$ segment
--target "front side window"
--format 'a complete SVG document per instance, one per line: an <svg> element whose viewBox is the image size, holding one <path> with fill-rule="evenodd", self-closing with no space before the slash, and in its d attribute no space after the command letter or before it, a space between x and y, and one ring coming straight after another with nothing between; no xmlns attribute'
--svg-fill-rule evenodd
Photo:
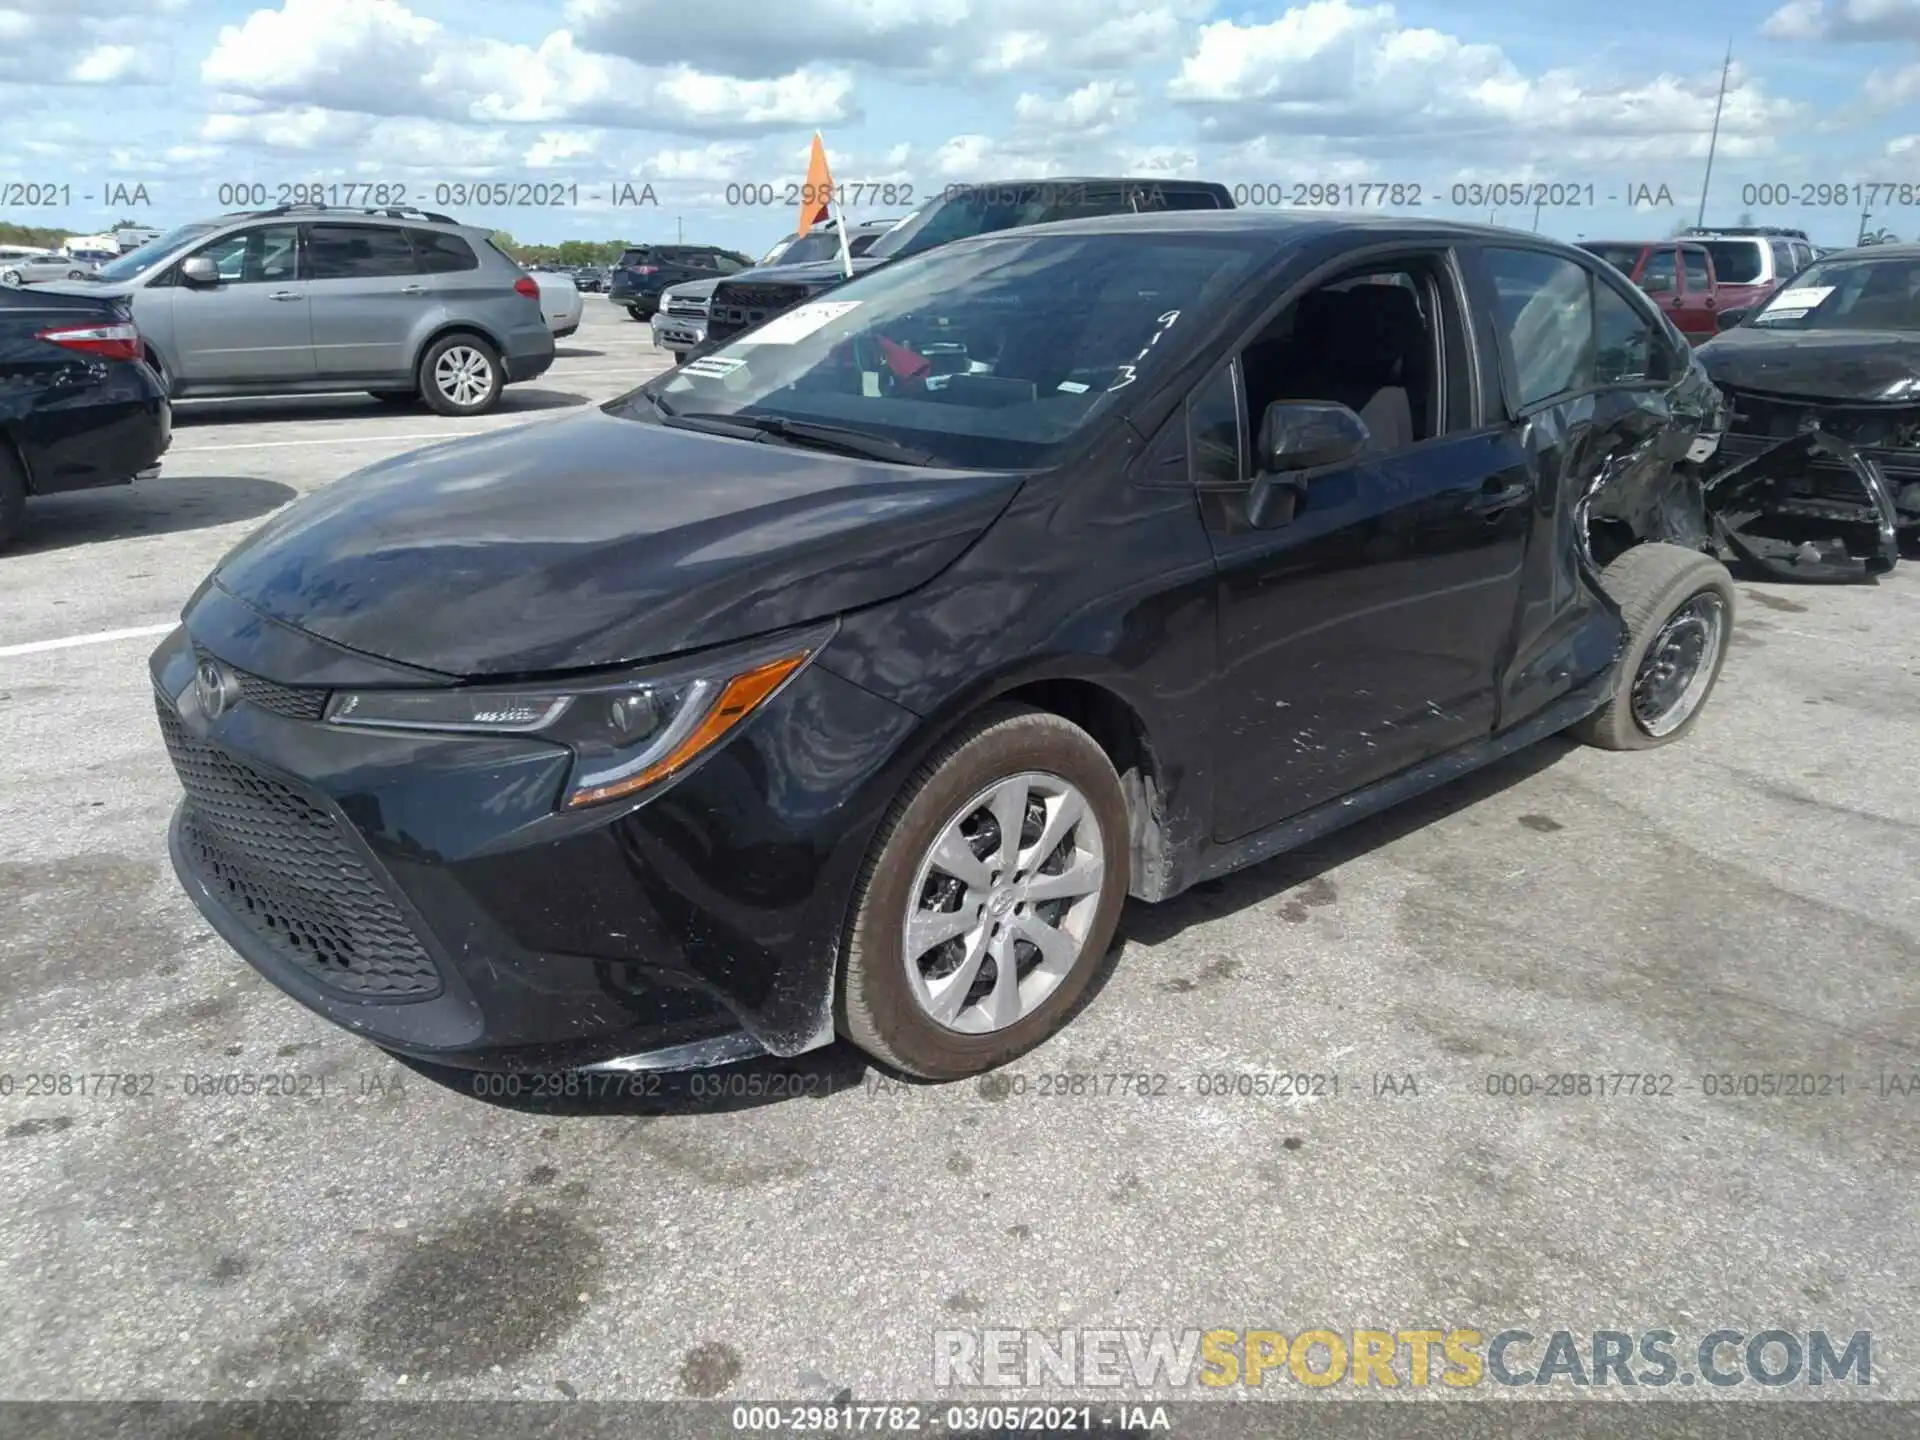
<svg viewBox="0 0 1920 1440"><path fill-rule="evenodd" d="M1499 317L1511 348L1523 407L1591 385L1593 376L1594 316L1590 273L1579 264L1544 252L1491 248L1485 252L1498 299Z"/></svg>
<svg viewBox="0 0 1920 1440"><path fill-rule="evenodd" d="M763 324L608 406L611 412L652 419L652 401L663 403L669 424L678 416L777 427L782 420L811 422L893 440L945 465L994 467L1034 465L1123 400L1225 307L1236 304L1260 254L1258 243L1233 237L1111 234L1008 239L940 252L873 271Z"/></svg>
<svg viewBox="0 0 1920 1440"><path fill-rule="evenodd" d="M149 271L187 242L216 228L209 222L181 226L126 253L104 265L96 273L96 278L116 282L132 280Z"/></svg>
<svg viewBox="0 0 1920 1440"><path fill-rule="evenodd" d="M212 260L222 284L259 283L291 281L299 277L299 251L297 226L261 226L225 236L195 251L195 257L203 256Z"/></svg>
<svg viewBox="0 0 1920 1440"><path fill-rule="evenodd" d="M382 278L417 274L412 246L403 230L374 226L342 226L315 224L309 232L310 278L317 280Z"/></svg>

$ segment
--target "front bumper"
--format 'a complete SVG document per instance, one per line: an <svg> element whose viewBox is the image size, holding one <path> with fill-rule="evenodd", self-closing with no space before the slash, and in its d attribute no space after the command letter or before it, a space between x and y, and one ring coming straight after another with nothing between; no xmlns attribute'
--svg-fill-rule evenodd
<svg viewBox="0 0 1920 1440"><path fill-rule="evenodd" d="M319 687L395 682L385 667L261 618L212 589L150 662L163 736L186 791L169 834L175 873L210 924L265 977L317 1013L386 1048L435 1064L490 1070L718 1063L761 1051L790 1056L832 1040L833 973L852 884L890 792L878 779L914 723L911 716L814 664L702 764L639 805L561 814L554 808L571 761L564 748L526 739L340 730L316 719ZM200 704L192 677L206 655L240 672L240 700L215 717Z"/></svg>
<svg viewBox="0 0 1920 1440"><path fill-rule="evenodd" d="M696 347L704 341L706 334L705 322L697 319L658 312L651 319L652 339L655 347L683 353Z"/></svg>

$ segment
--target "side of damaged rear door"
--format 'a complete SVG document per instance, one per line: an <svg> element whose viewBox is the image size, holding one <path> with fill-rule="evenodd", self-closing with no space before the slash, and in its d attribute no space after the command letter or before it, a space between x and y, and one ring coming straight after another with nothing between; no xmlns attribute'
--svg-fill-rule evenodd
<svg viewBox="0 0 1920 1440"><path fill-rule="evenodd" d="M1496 729L1506 729L1604 676L1626 641L1620 612L1599 583L1599 569L1613 553L1645 540L1662 540L1704 550L1708 542L1699 484L1678 469L1710 409L1711 387L1693 382L1691 357L1677 353L1672 333L1643 296L1563 247L1535 244L1516 234L1512 242L1478 243L1463 251L1479 344L1498 361L1499 395L1533 498L1519 597L1500 677ZM1590 550L1590 525L1607 543L1599 557Z"/></svg>

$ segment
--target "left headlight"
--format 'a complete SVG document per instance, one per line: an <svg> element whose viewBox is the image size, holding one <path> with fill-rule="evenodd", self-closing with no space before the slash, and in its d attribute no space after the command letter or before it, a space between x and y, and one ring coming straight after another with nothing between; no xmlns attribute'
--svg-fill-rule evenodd
<svg viewBox="0 0 1920 1440"><path fill-rule="evenodd" d="M732 647L725 655L653 667L627 677L570 684L431 690L364 690L336 692L328 704L324 720L331 725L457 733L537 736L572 748L575 758L563 804L572 809L629 797L685 770L790 683L831 637L831 625L744 650Z"/></svg>

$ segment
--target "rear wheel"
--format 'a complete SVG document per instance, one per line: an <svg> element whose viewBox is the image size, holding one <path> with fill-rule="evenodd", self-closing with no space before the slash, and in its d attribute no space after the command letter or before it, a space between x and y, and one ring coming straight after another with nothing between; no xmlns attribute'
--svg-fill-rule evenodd
<svg viewBox="0 0 1920 1440"><path fill-rule="evenodd" d="M1688 732L1704 709L1730 646L1735 607L1734 585L1725 566L1704 554L1661 542L1634 546L1615 558L1601 574L1604 587L1620 606L1628 629L1628 647L1622 662L1620 689L1606 706L1571 729L1576 738L1601 748L1638 751L1670 743Z"/></svg>
<svg viewBox="0 0 1920 1440"><path fill-rule="evenodd" d="M483 414L496 405L504 384L501 362L494 348L481 337L468 333L457 333L442 338L431 345L420 363L420 394L436 412L453 417Z"/></svg>
<svg viewBox="0 0 1920 1440"><path fill-rule="evenodd" d="M1127 892L1128 840L1125 805L1113 765L1087 733L1058 715L1005 705L982 715L922 764L885 822L860 878L842 964L840 1025L847 1038L887 1065L927 1079L956 1079L996 1067L1042 1042L1063 1023L1108 949Z"/></svg>
<svg viewBox="0 0 1920 1440"><path fill-rule="evenodd" d="M647 322L651 317L638 305L630 305L626 307L630 319L637 322Z"/></svg>
<svg viewBox="0 0 1920 1440"><path fill-rule="evenodd" d="M0 550L4 550L16 540L24 528L24 509L27 496L26 475L5 439L0 439Z"/></svg>
<svg viewBox="0 0 1920 1440"><path fill-rule="evenodd" d="M0 283L5 283L11 285L20 285L22 280L22 272L16 269L0 270Z"/></svg>

